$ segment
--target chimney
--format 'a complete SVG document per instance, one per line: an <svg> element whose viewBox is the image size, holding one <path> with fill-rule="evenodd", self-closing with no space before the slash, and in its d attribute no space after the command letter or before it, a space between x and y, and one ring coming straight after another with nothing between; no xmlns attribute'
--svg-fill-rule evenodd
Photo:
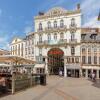
<svg viewBox="0 0 100 100"><path fill-rule="evenodd" d="M40 17L41 15L45 15L44 14L43 12L39 12Z"/></svg>
<svg viewBox="0 0 100 100"><path fill-rule="evenodd" d="M78 2L77 6L77 10L80 10L80 4Z"/></svg>

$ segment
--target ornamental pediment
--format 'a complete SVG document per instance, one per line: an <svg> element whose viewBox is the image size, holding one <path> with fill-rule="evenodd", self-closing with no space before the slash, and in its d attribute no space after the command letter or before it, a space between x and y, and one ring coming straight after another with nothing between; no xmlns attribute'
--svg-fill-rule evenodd
<svg viewBox="0 0 100 100"><path fill-rule="evenodd" d="M50 15L48 16L52 15L55 15L62 14L67 12L68 11L60 7L56 7L51 9L46 13L44 14L46 15Z"/></svg>
<svg viewBox="0 0 100 100"><path fill-rule="evenodd" d="M11 43L12 44L17 43L22 41L22 39L18 38L14 38Z"/></svg>

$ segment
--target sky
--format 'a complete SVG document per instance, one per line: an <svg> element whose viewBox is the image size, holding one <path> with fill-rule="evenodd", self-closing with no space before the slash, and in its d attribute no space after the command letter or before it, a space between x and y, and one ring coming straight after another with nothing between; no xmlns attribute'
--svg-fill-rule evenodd
<svg viewBox="0 0 100 100"><path fill-rule="evenodd" d="M28 32L30 32L34 31L34 16L38 15L38 13L39 11L46 12L50 9L54 7L60 7L64 8L68 10L72 10L76 9L76 6L79 2L81 5L81 6L83 17L82 15L83 21L83 27L100 27L100 22L97 21L97 17L100 10L100 0L0 0L0 48L5 49L9 49L9 45L14 37L17 37L24 38Z"/></svg>

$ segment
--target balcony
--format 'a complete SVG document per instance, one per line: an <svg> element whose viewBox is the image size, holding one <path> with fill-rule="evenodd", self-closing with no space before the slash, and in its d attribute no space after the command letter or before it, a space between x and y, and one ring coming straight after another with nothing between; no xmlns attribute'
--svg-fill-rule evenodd
<svg viewBox="0 0 100 100"><path fill-rule="evenodd" d="M43 29L37 29L37 32L43 32Z"/></svg>
<svg viewBox="0 0 100 100"><path fill-rule="evenodd" d="M72 44L76 44L77 43L77 39L69 39L69 43Z"/></svg>
<svg viewBox="0 0 100 100"><path fill-rule="evenodd" d="M49 28L47 27L46 26L45 31L54 31L63 30L67 30L67 26L59 27L61 26L58 27L54 28L56 27L51 27Z"/></svg>
<svg viewBox="0 0 100 100"><path fill-rule="evenodd" d="M58 41L52 40L48 41L48 40L43 41L39 42L41 41L37 42L37 46L47 46L60 45L58 46L62 45L66 45L67 43L67 39L63 39L61 40L56 40Z"/></svg>

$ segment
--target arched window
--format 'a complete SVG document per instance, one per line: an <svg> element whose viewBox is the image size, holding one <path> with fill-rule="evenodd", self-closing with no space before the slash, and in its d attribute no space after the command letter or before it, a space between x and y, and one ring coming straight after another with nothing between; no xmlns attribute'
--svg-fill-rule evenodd
<svg viewBox="0 0 100 100"><path fill-rule="evenodd" d="M51 39L51 35L49 33L48 35L48 41L52 40Z"/></svg>
<svg viewBox="0 0 100 100"><path fill-rule="evenodd" d="M54 21L54 28L57 28L57 21Z"/></svg>
<svg viewBox="0 0 100 100"><path fill-rule="evenodd" d="M39 30L42 30L42 23L39 23Z"/></svg>
<svg viewBox="0 0 100 100"><path fill-rule="evenodd" d="M42 55L42 48L39 48L39 55Z"/></svg>
<svg viewBox="0 0 100 100"><path fill-rule="evenodd" d="M42 40L42 35L39 35L39 41L41 44Z"/></svg>
<svg viewBox="0 0 100 100"><path fill-rule="evenodd" d="M75 34L73 33L71 33L71 40L72 42L75 38Z"/></svg>
<svg viewBox="0 0 100 100"><path fill-rule="evenodd" d="M97 51L97 48L95 46L94 48L94 53L98 52Z"/></svg>
<svg viewBox="0 0 100 100"><path fill-rule="evenodd" d="M60 39L63 40L64 38L64 33L60 33Z"/></svg>
<svg viewBox="0 0 100 100"><path fill-rule="evenodd" d="M72 45L71 50L71 55L74 55L75 53L75 49Z"/></svg>
<svg viewBox="0 0 100 100"><path fill-rule="evenodd" d="M91 48L88 48L88 54L92 53L91 52Z"/></svg>
<svg viewBox="0 0 100 100"><path fill-rule="evenodd" d="M50 20L47 24L49 30L51 28L51 24Z"/></svg>
<svg viewBox="0 0 100 100"><path fill-rule="evenodd" d="M71 21L71 26L74 26L75 24L75 18L72 18Z"/></svg>
<svg viewBox="0 0 100 100"><path fill-rule="evenodd" d="M86 49L84 48L82 48L82 53L85 53L86 51Z"/></svg>
<svg viewBox="0 0 100 100"><path fill-rule="evenodd" d="M64 26L64 20L60 20L60 27L63 28Z"/></svg>
<svg viewBox="0 0 100 100"><path fill-rule="evenodd" d="M55 32L54 36L54 40L57 40L57 34Z"/></svg>

